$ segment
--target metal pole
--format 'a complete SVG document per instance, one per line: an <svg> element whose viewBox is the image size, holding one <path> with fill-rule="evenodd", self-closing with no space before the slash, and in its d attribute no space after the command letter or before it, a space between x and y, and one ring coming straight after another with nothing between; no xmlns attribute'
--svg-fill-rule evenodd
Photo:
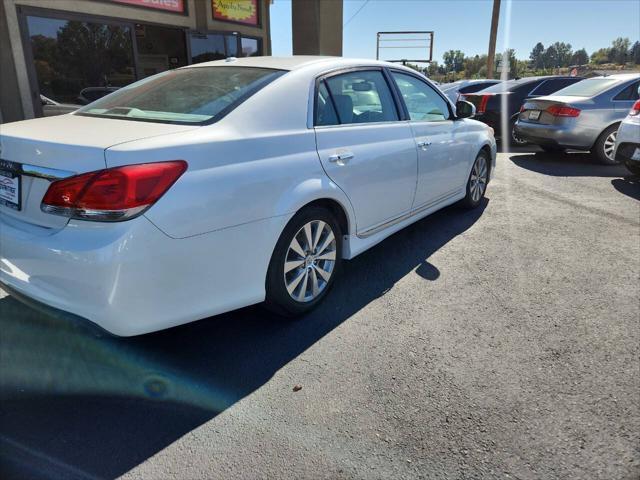
<svg viewBox="0 0 640 480"><path fill-rule="evenodd" d="M487 78L494 78L494 61L496 44L496 40L499 20L500 6L501 0L494 0L493 6L491 26L487 64Z"/></svg>

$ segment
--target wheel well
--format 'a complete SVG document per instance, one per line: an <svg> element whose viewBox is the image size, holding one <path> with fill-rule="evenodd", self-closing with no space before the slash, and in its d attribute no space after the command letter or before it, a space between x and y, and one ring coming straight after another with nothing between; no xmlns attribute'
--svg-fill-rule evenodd
<svg viewBox="0 0 640 480"><path fill-rule="evenodd" d="M596 145L598 141L604 133L605 131L614 126L620 127L621 121L617 121L608 125L600 132L593 143L591 147L591 149L595 148Z"/></svg>
<svg viewBox="0 0 640 480"><path fill-rule="evenodd" d="M328 210L333 214L337 221L343 235L349 235L349 223L347 215L342 205L338 202L334 200L330 199L320 199L312 202L306 205L299 210L301 210L310 206L315 206L324 208Z"/></svg>

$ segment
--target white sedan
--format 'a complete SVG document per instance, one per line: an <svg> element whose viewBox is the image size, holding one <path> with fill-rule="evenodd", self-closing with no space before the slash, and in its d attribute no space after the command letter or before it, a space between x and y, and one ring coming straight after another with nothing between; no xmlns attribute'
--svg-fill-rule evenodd
<svg viewBox="0 0 640 480"><path fill-rule="evenodd" d="M454 106L423 76L403 66L377 61L319 57L256 57L203 63L171 71L142 80L67 115L3 124L0 133L0 286L18 298L89 321L114 334L128 336L159 330L264 301L268 307L290 317L312 309L326 296L345 259L351 259L402 228L456 201L473 208L480 205L495 164L496 146L491 128L470 118L474 107L463 101Z"/></svg>

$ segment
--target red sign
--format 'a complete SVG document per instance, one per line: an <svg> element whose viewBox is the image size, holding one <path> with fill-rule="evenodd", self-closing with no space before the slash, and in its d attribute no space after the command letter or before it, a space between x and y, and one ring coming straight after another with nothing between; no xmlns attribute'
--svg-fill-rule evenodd
<svg viewBox="0 0 640 480"><path fill-rule="evenodd" d="M114 2L138 6L153 9L179 13L184 13L185 4L185 0L111 0Z"/></svg>
<svg viewBox="0 0 640 480"><path fill-rule="evenodd" d="M255 26L259 25L259 9L258 0L211 0L213 15L213 19L224 21L245 24Z"/></svg>

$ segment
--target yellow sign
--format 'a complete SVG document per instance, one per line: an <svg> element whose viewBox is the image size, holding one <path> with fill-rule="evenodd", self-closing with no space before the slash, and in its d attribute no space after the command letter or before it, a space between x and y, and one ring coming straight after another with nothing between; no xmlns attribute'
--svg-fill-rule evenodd
<svg viewBox="0 0 640 480"><path fill-rule="evenodd" d="M228 21L252 25L258 25L258 0L212 0L213 18L217 20Z"/></svg>

